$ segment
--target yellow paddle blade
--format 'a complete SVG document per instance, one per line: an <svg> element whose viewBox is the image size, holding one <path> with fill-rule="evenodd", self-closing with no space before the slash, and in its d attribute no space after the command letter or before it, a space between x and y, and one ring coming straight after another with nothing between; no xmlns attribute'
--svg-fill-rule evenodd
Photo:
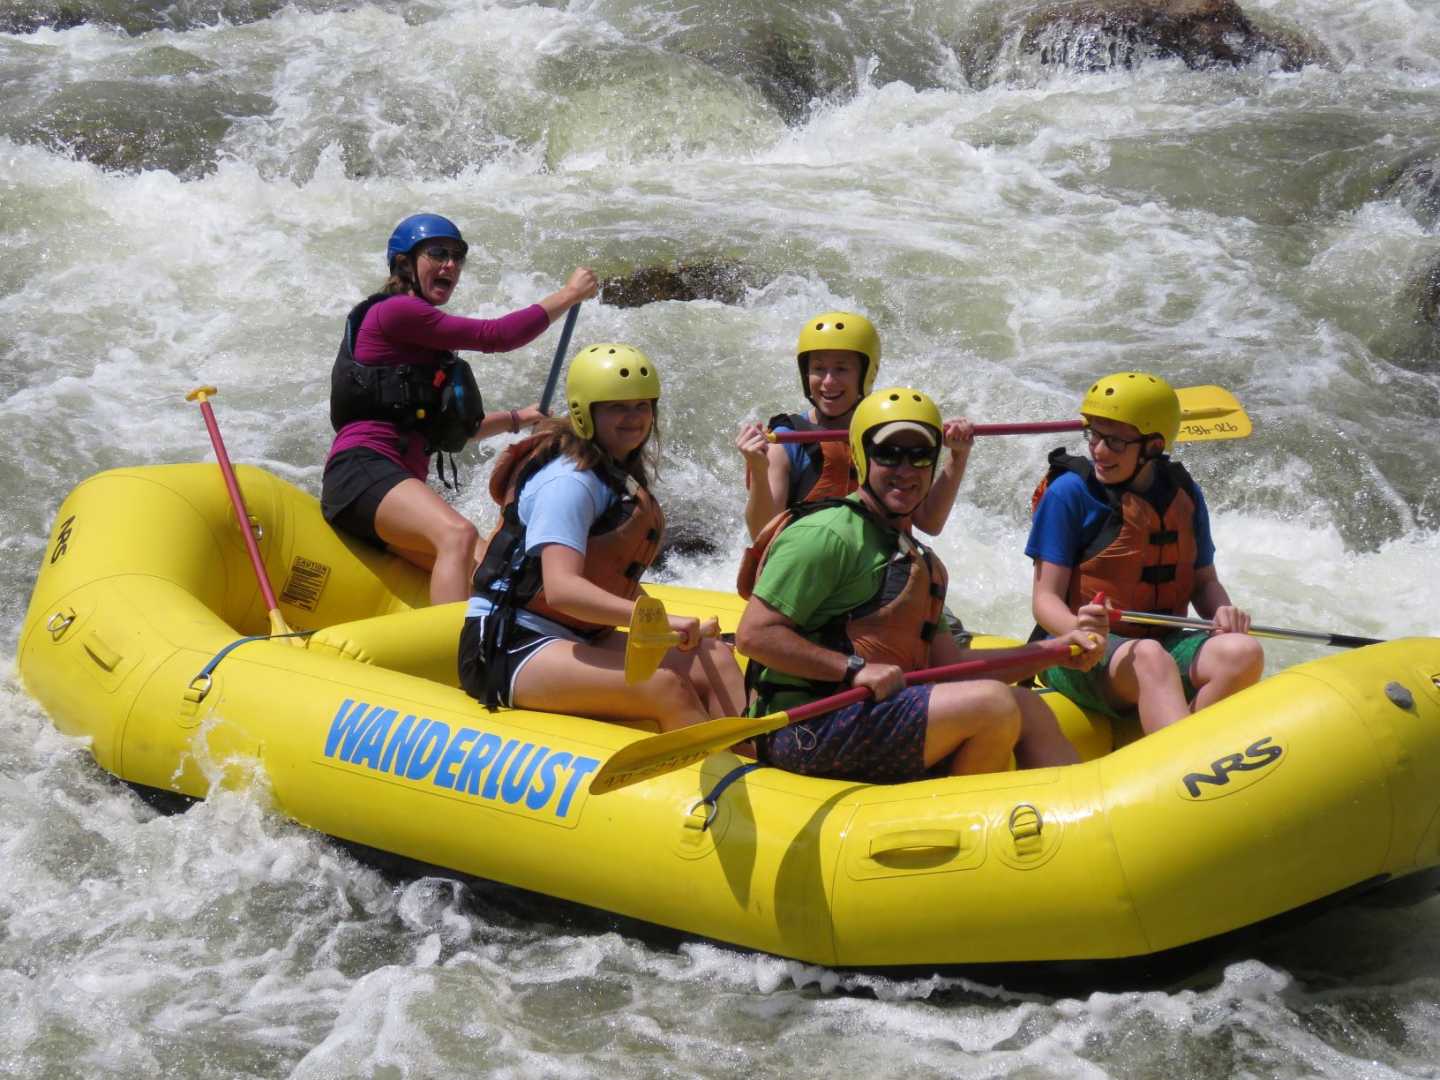
<svg viewBox="0 0 1440 1080"><path fill-rule="evenodd" d="M641 596L635 600L626 645L624 672L626 683L634 684L646 681L653 675L671 646L679 640L679 635L670 630L666 611L662 602L655 597Z"/></svg>
<svg viewBox="0 0 1440 1080"><path fill-rule="evenodd" d="M790 714L782 711L759 717L724 717L657 735L642 738L616 752L593 776L589 789L592 794L599 795L686 767L718 751L757 735L772 731L788 723Z"/></svg>
<svg viewBox="0 0 1440 1080"><path fill-rule="evenodd" d="M1182 411L1182 417L1177 441L1208 441L1249 437L1253 429L1252 422L1236 398L1222 387L1210 385L1177 389Z"/></svg>

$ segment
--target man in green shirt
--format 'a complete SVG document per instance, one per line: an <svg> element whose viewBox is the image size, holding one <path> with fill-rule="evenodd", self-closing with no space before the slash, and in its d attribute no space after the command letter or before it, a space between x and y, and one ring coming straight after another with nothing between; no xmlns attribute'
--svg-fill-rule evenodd
<svg viewBox="0 0 1440 1080"><path fill-rule="evenodd" d="M791 707L849 686L869 688L873 698L801 724L788 725L761 742L760 755L771 764L802 773L869 782L903 782L941 773L965 774L1004 770L1013 750L1021 767L1072 763L1079 759L1045 703L1033 694L990 679L904 687L905 672L967 658L948 632L943 613L947 575L937 556L913 537L910 520L930 489L941 443L942 420L931 398L910 388L892 388L871 393L854 411L849 440L860 486L851 496L803 514L756 541L767 545L737 635L737 647L760 666L752 715ZM1065 663L1086 669L1100 659L1102 641L1077 630L1059 639L1082 649ZM1034 663L1035 671L1054 663L1048 659Z"/></svg>

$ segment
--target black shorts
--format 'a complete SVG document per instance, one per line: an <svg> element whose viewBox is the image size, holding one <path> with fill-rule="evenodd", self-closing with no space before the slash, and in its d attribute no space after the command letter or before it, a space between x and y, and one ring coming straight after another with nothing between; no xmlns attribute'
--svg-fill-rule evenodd
<svg viewBox="0 0 1440 1080"><path fill-rule="evenodd" d="M513 708L513 683L516 676L530 658L551 642L568 639L556 635L537 632L512 621L491 662L500 666L495 674L499 681L499 705ZM487 616L465 618L459 641L458 664L461 687L474 698L484 703L490 667L483 654L483 636Z"/></svg>
<svg viewBox="0 0 1440 1080"><path fill-rule="evenodd" d="M413 478L413 473L374 450L366 447L357 447L340 452L326 464L322 482L321 505L324 518L335 528L384 549L388 547L375 531L374 523L378 506L388 492L405 480Z"/></svg>

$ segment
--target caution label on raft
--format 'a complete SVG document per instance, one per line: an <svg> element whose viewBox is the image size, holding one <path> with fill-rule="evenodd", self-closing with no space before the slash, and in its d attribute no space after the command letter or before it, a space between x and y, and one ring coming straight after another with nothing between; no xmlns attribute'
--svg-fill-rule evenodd
<svg viewBox="0 0 1440 1080"><path fill-rule="evenodd" d="M493 808L572 827L579 816L573 812L585 779L601 765L597 759L468 727L453 729L444 721L402 713L397 709L347 698L339 706L325 738L324 758L350 767L419 784L438 795L489 804Z"/></svg>

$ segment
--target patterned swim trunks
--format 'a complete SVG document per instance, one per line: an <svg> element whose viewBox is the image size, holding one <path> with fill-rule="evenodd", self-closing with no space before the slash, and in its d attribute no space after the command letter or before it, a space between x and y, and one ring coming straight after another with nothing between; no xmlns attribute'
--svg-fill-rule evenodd
<svg viewBox="0 0 1440 1080"><path fill-rule="evenodd" d="M771 765L801 774L872 783L897 783L928 778L929 774L923 758L931 686L911 686L880 702L861 702L814 719L782 728L769 735L765 757Z"/></svg>

